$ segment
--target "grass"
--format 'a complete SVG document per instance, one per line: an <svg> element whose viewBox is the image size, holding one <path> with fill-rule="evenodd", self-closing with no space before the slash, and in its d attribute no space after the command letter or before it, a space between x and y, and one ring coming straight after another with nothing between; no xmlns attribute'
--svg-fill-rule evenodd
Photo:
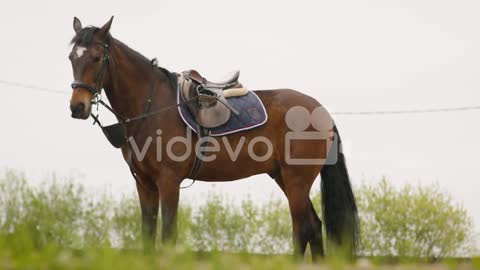
<svg viewBox="0 0 480 270"><path fill-rule="evenodd" d="M340 260L329 259L319 265L311 264L309 257L301 264L288 255L292 252L290 219L287 206L279 201L272 201L262 205L255 204L250 198L246 198L240 205L235 205L222 196L210 194L205 204L195 209L187 204L182 205L179 214L179 238L177 247L173 249L161 248L152 254L141 253L140 232L140 215L138 202L135 195L127 196L119 200L114 200L107 194L94 198L79 184L71 179L58 179L54 176L39 186L29 185L24 175L8 169L0 179L0 269L142 269L277 269L373 269L417 268L426 269L480 269L480 259L474 259L466 264L457 259L446 260L441 264L424 264L425 260L412 259L407 257L377 257L359 260L355 265L346 264ZM314 204L319 206L319 197L315 195ZM360 193L360 199L368 194ZM370 242L376 239L371 237Z"/></svg>
<svg viewBox="0 0 480 270"><path fill-rule="evenodd" d="M140 249L141 214L138 200L134 194L115 201L108 193L93 199L80 184L68 179L59 180L53 177L39 186L30 186L22 174L8 171L0 182L0 235L0 239L9 239L9 248L40 248L51 243L63 247L77 249L102 246L129 249ZM194 210L188 203L181 205L178 217L178 243L187 249L197 251L211 251L218 250L231 252L268 253L292 253L290 219L287 207L281 201L272 201L263 205L257 205L250 198L246 198L240 205L235 205L227 199L218 195L210 194L205 204ZM157 224L161 226L161 219Z"/></svg>
<svg viewBox="0 0 480 270"><path fill-rule="evenodd" d="M452 259L430 264L425 263L389 264L372 263L370 260L360 259L354 264L347 264L341 261L326 261L316 264L294 261L290 256L272 255L232 254L215 252L209 253L197 253L184 250L161 250L153 254L146 255L138 251L131 251L108 248L99 248L76 250L47 247L39 251L33 251L22 253L9 253L4 250L0 251L0 269L111 269L121 270L144 269L226 269L230 270L261 269L289 270L294 269L331 269L335 270L352 269L379 269L396 270L417 269L440 270L459 269L463 270L480 269L480 259L464 260Z"/></svg>
<svg viewBox="0 0 480 270"><path fill-rule="evenodd" d="M24 255L8 256L0 256L0 269L25 269L29 268L42 269L140 269L241 269L249 268L252 269L295 269L295 264L292 260L278 256L269 258L257 256L238 255L228 254L212 253L208 255L204 254L200 255L192 252L175 250L163 250L157 253L149 255L145 255L140 252L119 250L106 248L76 251L68 250L58 250L53 248L38 252L32 252Z"/></svg>

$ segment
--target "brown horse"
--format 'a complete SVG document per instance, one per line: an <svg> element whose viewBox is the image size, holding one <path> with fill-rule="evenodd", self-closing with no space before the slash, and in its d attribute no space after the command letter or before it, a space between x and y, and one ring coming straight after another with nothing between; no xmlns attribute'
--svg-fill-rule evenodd
<svg viewBox="0 0 480 270"><path fill-rule="evenodd" d="M187 138L188 128L182 121L176 108L177 86L177 75L155 65L143 56L111 36L109 32L113 17L102 27L84 27L76 17L73 26L76 34L72 40L73 47L69 57L72 64L74 80L70 106L73 118L86 119L91 115L92 105L99 97L100 91L104 89L112 110L122 123L129 141L121 146L122 154L136 177L136 182L142 213L142 230L145 249L149 250L155 247L157 217L160 204L162 225L162 242L167 243L176 243L176 220L179 201L180 183L188 178L197 157L192 155L181 161L169 157L168 150L178 157L187 152L187 148L196 145L198 138L191 138L191 145L173 144L168 147L168 142L176 137ZM321 119L317 109L322 107L315 99L293 90L281 89L255 92L264 104L269 118L267 123L255 129L241 132L223 137L219 146L210 155L215 157L215 161L203 163L196 179L203 181L231 181L265 173L275 180L288 199L291 216L295 254L303 256L309 243L314 259L324 256L322 237L322 224L309 197L311 186L317 176L321 174L322 207L329 248L338 247L355 255L358 236L357 210L343 155L340 150L340 140L336 126ZM321 129L329 131L327 139L321 140L308 139L291 141L287 148L286 139L291 131L316 132ZM288 162L288 157L324 160L333 158L336 162L319 164L308 163L300 164ZM138 146L150 145L144 150L142 158L132 158L132 143ZM246 145L240 149L236 158L231 158L232 147ZM146 115L151 109L165 109L158 113ZM302 123L307 118L313 125Z"/></svg>

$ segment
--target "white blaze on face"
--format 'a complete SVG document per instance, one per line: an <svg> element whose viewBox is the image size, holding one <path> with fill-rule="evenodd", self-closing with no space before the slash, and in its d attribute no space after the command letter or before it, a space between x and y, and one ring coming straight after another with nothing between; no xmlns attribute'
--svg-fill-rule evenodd
<svg viewBox="0 0 480 270"><path fill-rule="evenodd" d="M77 47L75 52L77 57L79 58L82 57L82 56L87 49L86 47Z"/></svg>

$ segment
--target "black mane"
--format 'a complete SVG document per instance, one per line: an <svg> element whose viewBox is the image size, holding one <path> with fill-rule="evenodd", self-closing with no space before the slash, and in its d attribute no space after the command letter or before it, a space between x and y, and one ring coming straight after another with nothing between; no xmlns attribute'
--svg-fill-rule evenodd
<svg viewBox="0 0 480 270"><path fill-rule="evenodd" d="M70 44L87 47L93 44L95 37L96 33L101 29L93 26L89 26L82 29L74 36L70 42ZM167 78L171 85L174 90L176 89L176 74L171 72L165 68L159 66L158 68ZM142 59L140 60L145 61L151 62L142 55L136 51L130 48L126 45L120 42L118 42L127 48L133 53L137 55L138 59ZM105 42L110 45L112 38L108 32Z"/></svg>

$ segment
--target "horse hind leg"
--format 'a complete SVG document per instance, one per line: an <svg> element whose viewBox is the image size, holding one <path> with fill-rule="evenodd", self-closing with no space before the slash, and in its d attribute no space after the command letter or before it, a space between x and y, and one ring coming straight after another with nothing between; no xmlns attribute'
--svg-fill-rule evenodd
<svg viewBox="0 0 480 270"><path fill-rule="evenodd" d="M287 189L287 194L289 205L292 221L292 229L294 245L294 251L296 256L302 258L305 253L309 238L310 225L309 220L309 209L308 200L304 191L300 189L293 188L291 189Z"/></svg>
<svg viewBox="0 0 480 270"><path fill-rule="evenodd" d="M322 237L322 224L317 214L309 197L309 184L302 181L298 182L298 187L292 186L287 189L281 175L277 175L273 177L288 199L292 220L293 237L296 256L303 257L308 243L311 250L313 260L316 261L324 256L323 242ZM292 178L290 181L293 182Z"/></svg>
<svg viewBox="0 0 480 270"><path fill-rule="evenodd" d="M312 260L315 262L324 257L324 249L322 235L322 223L316 212L311 200L310 201L310 217L311 231L309 240L310 250L311 248Z"/></svg>
<svg viewBox="0 0 480 270"><path fill-rule="evenodd" d="M310 206L309 218L310 226L306 227L308 231L307 236L309 246L310 244L310 248L312 255L312 260L317 261L325 256L324 246L323 248L322 222L318 216L313 205L312 200L308 199ZM286 188L282 178L280 174L276 175L271 175L272 179L273 178L288 199Z"/></svg>

